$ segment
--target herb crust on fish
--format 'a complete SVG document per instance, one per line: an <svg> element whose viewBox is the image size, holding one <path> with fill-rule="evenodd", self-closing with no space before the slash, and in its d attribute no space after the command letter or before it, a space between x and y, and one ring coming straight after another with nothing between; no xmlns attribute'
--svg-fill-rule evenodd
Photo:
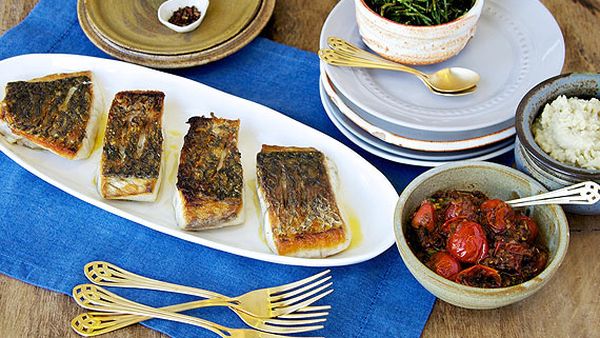
<svg viewBox="0 0 600 338"><path fill-rule="evenodd" d="M98 180L99 191L104 198L111 199L122 199L142 201L155 201L161 179L163 144L162 121L165 93L158 91L137 91L123 91L116 94L113 100L108 116Z"/></svg>
<svg viewBox="0 0 600 338"><path fill-rule="evenodd" d="M257 190L263 214L263 229L270 248L277 254L302 257L325 257L343 250L350 244L351 235L337 204L331 180L331 173L326 158L323 153L314 148L292 147L264 145L257 155Z"/></svg>
<svg viewBox="0 0 600 338"><path fill-rule="evenodd" d="M21 144L33 148L42 148L68 159L80 159L88 157L94 145L97 128L97 116L100 109L98 95L94 91L91 71L73 73L53 74L27 81L8 82L5 89L5 96L0 108L0 132L9 142Z"/></svg>
<svg viewBox="0 0 600 338"><path fill-rule="evenodd" d="M210 117L193 117L188 120L190 127L184 139L184 143L181 151L177 179L177 190L174 203L178 223L184 230L200 230L216 228L237 224L243 222L243 172L241 162L241 156L237 146L240 121L217 118L212 113Z"/></svg>

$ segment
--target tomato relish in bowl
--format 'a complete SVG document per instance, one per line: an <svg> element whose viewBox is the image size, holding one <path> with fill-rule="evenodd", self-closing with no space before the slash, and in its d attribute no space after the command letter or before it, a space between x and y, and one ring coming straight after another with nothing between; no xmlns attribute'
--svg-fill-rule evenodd
<svg viewBox="0 0 600 338"><path fill-rule="evenodd" d="M548 260L548 250L539 237L538 225L533 219L514 209L500 199L489 199L484 193L477 191L444 190L437 192L430 197L422 201L410 219L407 236L409 245L419 260L440 276L464 285L487 288L507 287L522 283L536 276L546 267Z"/></svg>
<svg viewBox="0 0 600 338"><path fill-rule="evenodd" d="M503 201L546 193L546 189L534 179L510 167L491 162L463 161L442 165L428 170L409 183L400 194L394 216L394 231L397 247L405 267L421 285L438 298L456 306L472 309L494 309L521 301L533 295L544 287L557 274L567 252L569 241L569 228L567 218L559 205L540 205L527 208L524 214L506 207ZM436 267L451 279L445 278L431 269L428 265ZM451 249L459 255L454 256L447 247L452 234ZM472 286L488 284L501 287ZM523 283L511 284L511 278L514 283L527 278ZM428 205L421 211L421 204ZM527 216L532 222L519 216ZM422 239L428 238L420 243L419 232ZM548 261L542 265L544 256Z"/></svg>

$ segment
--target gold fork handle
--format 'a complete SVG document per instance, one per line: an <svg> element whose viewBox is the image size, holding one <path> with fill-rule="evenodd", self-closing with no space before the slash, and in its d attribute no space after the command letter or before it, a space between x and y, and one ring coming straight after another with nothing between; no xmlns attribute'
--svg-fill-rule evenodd
<svg viewBox="0 0 600 338"><path fill-rule="evenodd" d="M428 77L428 75L416 69L392 61L362 49L343 39L338 37L328 37L328 44L336 54L368 60L393 66L396 67L392 70L399 70L426 77Z"/></svg>
<svg viewBox="0 0 600 338"><path fill-rule="evenodd" d="M320 59L329 64L337 66L354 67L366 68L381 69L401 71L409 73L424 79L428 79L427 75L415 69L399 64L388 62L383 62L368 60L354 56L350 56L345 54L341 54L333 50L327 49L321 49L318 53Z"/></svg>
<svg viewBox="0 0 600 338"><path fill-rule="evenodd" d="M358 57L367 58L373 60L385 62L393 62L380 56L369 52L358 47L354 45L349 42L337 37L329 37L328 40L328 44L331 49L337 52L343 53L347 53Z"/></svg>
<svg viewBox="0 0 600 338"><path fill-rule="evenodd" d="M114 331L152 318L151 316L145 316L133 314L111 314L104 312L89 312L76 316L71 322L72 328L80 334L88 336L95 336ZM208 300L201 300L191 302L173 305L160 308L162 310L175 313L209 306L212 306Z"/></svg>
<svg viewBox="0 0 600 338"><path fill-rule="evenodd" d="M123 313L145 317L153 317L185 323L202 327L215 333L222 337L230 337L233 330L220 325L203 319L163 310L155 308L126 299L110 292L98 286L87 284L76 286L73 290L73 294L74 298L79 305L85 308L97 311L104 311L116 313ZM93 329L96 325L89 325L88 330ZM80 326L73 325L72 321L73 328L77 330Z"/></svg>
<svg viewBox="0 0 600 338"><path fill-rule="evenodd" d="M92 284L85 284L74 287L73 292L73 296L75 300L80 306L97 311L104 311L116 313L123 313L146 317L158 318L180 322L197 326L204 328L224 338L241 337L270 338L292 338L294 337L285 336L248 329L236 329L230 328L199 318L171 312L156 308L132 301L114 294L103 288ZM126 321L120 321L115 325L110 322L111 316L108 315L109 322L98 320L92 316L85 318L76 317L72 322L72 327L79 333L86 336L98 335L101 332L106 333L114 325L116 329L129 325ZM177 306L172 306L172 308L177 308Z"/></svg>
<svg viewBox="0 0 600 338"><path fill-rule="evenodd" d="M210 291L192 287L180 285L152 279L135 274L108 262L100 261L94 261L85 265L84 269L84 273L89 280L98 285L104 286L115 287L141 288L185 294L206 298L212 298L221 300L221 303L215 302L213 306L229 306L233 304L229 303L237 301L232 298Z"/></svg>
<svg viewBox="0 0 600 338"><path fill-rule="evenodd" d="M379 63L383 63L395 65L399 65L398 64L388 60L377 57L369 53L361 54L363 53L357 53L345 50L333 50L336 55L352 58L358 58L363 60L368 61Z"/></svg>
<svg viewBox="0 0 600 338"><path fill-rule="evenodd" d="M113 320L112 318L117 316L108 316L96 317L90 313L85 313L77 316L71 321L71 326L74 331L80 335L90 337L100 335L118 330L136 323L133 321L126 321ZM141 317L144 318L149 319L152 317Z"/></svg>
<svg viewBox="0 0 600 338"><path fill-rule="evenodd" d="M150 312L143 309L136 308L132 309L121 308L120 311L138 316L147 319L154 317L193 325L201 327L211 331L222 337L228 337L232 335L229 330L215 323L199 318L176 313L167 312L157 309L152 309ZM118 328L125 327L138 321L131 320L129 323L123 321Z"/></svg>

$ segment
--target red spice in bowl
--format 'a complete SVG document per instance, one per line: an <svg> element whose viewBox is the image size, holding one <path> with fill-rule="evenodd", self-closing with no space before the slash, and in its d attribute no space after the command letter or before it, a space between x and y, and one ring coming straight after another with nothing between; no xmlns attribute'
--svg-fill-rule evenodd
<svg viewBox="0 0 600 338"><path fill-rule="evenodd" d="M201 13L196 6L184 6L186 7L181 7L175 11L168 21L170 23L181 27L189 25L196 21L201 17Z"/></svg>

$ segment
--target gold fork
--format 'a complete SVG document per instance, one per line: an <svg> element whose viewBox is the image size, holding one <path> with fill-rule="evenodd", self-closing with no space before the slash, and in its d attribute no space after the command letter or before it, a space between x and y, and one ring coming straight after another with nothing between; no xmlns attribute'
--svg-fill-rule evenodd
<svg viewBox="0 0 600 338"><path fill-rule="evenodd" d="M185 323L202 327L213 332L221 337L234 338L291 338L291 337L257 331L250 329L236 329L230 328L202 319L151 307L143 304L137 303L114 294L100 287L90 284L77 285L73 290L73 296L77 303L82 307L96 311L101 311L117 313L124 313L147 317L153 317ZM83 320L77 316L72 322L72 326L77 333L88 336L97 335L96 331L112 327L110 322L95 321L92 316Z"/></svg>
<svg viewBox="0 0 600 338"><path fill-rule="evenodd" d="M197 296L210 299L201 301L202 307L215 306L225 306L237 313L242 312L258 318L271 318L284 316L296 312L307 312L296 316L314 317L308 312L327 310L330 306L311 307L309 305L330 294L334 289L325 290L331 286L333 282L325 283L330 280L332 276L326 276L330 271L330 269L299 281L279 286L255 290L236 297L229 297L213 292L192 287L160 281L137 275L110 263L98 261L85 264L84 273L89 280L98 285L112 287L140 288L180 293Z"/></svg>
<svg viewBox="0 0 600 338"><path fill-rule="evenodd" d="M95 336L114 331L152 318L153 317L127 314L118 314L102 312L87 312L77 316L71 321L71 325L74 330L81 335L88 336ZM275 319L265 319L253 317L240 311L237 315L250 327L271 333L280 334L290 334L307 332L322 329L324 325L319 325L305 326L311 324L326 322L326 318L311 319L311 320L294 319L293 314ZM162 310L172 312L180 312L196 308L193 302L159 308ZM322 312L313 314L316 316L327 316L329 312Z"/></svg>

